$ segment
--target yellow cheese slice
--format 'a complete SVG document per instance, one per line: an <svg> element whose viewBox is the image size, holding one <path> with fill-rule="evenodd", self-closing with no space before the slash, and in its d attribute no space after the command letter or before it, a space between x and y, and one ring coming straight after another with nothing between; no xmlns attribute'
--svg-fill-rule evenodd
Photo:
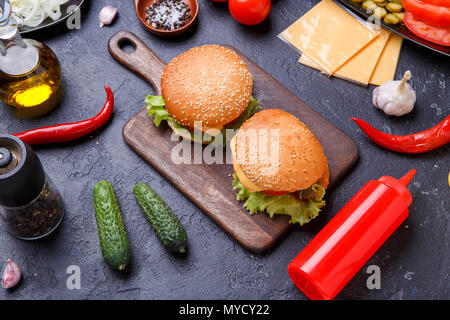
<svg viewBox="0 0 450 320"><path fill-rule="evenodd" d="M235 152L236 148L235 135L230 141L230 145L232 156L232 160L234 169L241 183L248 191L253 192L257 192L265 190L265 189L258 186L249 179L242 170L239 164L238 163L237 158Z"/></svg>
<svg viewBox="0 0 450 320"><path fill-rule="evenodd" d="M386 30L381 30L379 37L370 43L363 49L349 60L332 75L366 86L369 82L377 64L390 36L390 32ZM302 54L299 61L301 63L312 68L320 70L320 67L306 55Z"/></svg>
<svg viewBox="0 0 450 320"><path fill-rule="evenodd" d="M380 85L390 80L393 80L395 75L403 38L396 34L392 33L387 43L377 64L369 82L371 84L376 85Z"/></svg>
<svg viewBox="0 0 450 320"><path fill-rule="evenodd" d="M331 75L367 45L379 36L379 32L372 30L362 21L353 16L331 0L323 0L314 7L280 34L280 38L292 45L315 62L326 74Z"/></svg>

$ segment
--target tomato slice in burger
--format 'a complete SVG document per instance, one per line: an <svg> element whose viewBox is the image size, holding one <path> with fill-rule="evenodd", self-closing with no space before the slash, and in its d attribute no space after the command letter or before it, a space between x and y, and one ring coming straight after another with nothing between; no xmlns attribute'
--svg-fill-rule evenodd
<svg viewBox="0 0 450 320"><path fill-rule="evenodd" d="M435 26L431 25L419 20L410 12L405 12L404 17L404 22L406 26L411 32L417 36L434 43L445 46L450 46L450 27L443 27Z"/></svg>
<svg viewBox="0 0 450 320"><path fill-rule="evenodd" d="M262 193L269 196L279 196L290 193L287 191L261 191L261 193Z"/></svg>
<svg viewBox="0 0 450 320"><path fill-rule="evenodd" d="M450 7L445 7L427 3L421 0L402 0L402 4L405 9L413 14L415 18L432 25L441 26L450 26Z"/></svg>

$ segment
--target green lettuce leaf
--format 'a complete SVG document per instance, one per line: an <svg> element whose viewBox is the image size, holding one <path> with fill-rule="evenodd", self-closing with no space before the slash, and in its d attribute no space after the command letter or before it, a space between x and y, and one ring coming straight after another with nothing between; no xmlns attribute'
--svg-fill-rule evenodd
<svg viewBox="0 0 450 320"><path fill-rule="evenodd" d="M157 127L159 127L161 122L164 121L176 121L169 114L167 110L165 108L165 103L164 99L160 96L157 96L147 95L145 99L146 104L149 111L148 110L148 115L150 116L154 115L154 122Z"/></svg>
<svg viewBox="0 0 450 320"><path fill-rule="evenodd" d="M158 128L163 120L171 123L175 128L175 129L180 131L185 130L190 134L192 138L197 138L197 140L201 140L201 133L195 132L195 133L187 129L178 123L168 112L165 107L165 102L162 96L158 96L146 95L145 102L147 106L148 112L149 117L154 116L153 121ZM208 140L207 139L208 143L215 143L225 145L233 137L226 137L226 129L237 129L247 120L254 114L261 109L259 105L259 101L255 99L252 95L250 101L247 107L238 119L237 119L230 124L224 127L221 132L223 137L223 141L216 141L219 139L214 139L214 137ZM228 138L228 141L225 140Z"/></svg>
<svg viewBox="0 0 450 320"><path fill-rule="evenodd" d="M147 106L148 112L149 117L154 116L153 120L156 126L159 127L162 121L166 121L171 123L174 128L178 131L184 131L189 134L193 140L201 140L202 138L201 133L197 132L193 132L187 129L181 125L170 115L165 107L165 102L162 96L158 96L146 95L145 101Z"/></svg>
<svg viewBox="0 0 450 320"><path fill-rule="evenodd" d="M245 201L244 206L251 214L255 214L259 212L267 212L272 219L275 214L289 215L291 218L289 222L290 224L298 223L302 225L309 222L317 216L325 204L323 198L325 194L325 190L322 185L315 184L305 190L299 191L299 200L291 194L287 194L279 196L272 196L266 195L260 192L250 192L242 185L236 173L233 173L233 189L238 191L236 196L239 201Z"/></svg>

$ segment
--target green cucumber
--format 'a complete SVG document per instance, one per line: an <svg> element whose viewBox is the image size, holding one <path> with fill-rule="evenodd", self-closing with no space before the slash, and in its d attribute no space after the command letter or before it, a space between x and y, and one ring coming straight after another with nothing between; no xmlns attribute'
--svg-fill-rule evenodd
<svg viewBox="0 0 450 320"><path fill-rule="evenodd" d="M133 192L137 201L142 208L149 222L156 232L157 236L162 244L168 251L176 253L183 253L186 251L187 239L187 235L185 230L180 222L171 209L158 194L145 183L140 182L135 185Z"/></svg>
<svg viewBox="0 0 450 320"><path fill-rule="evenodd" d="M130 259L130 246L117 199L113 187L106 181L100 181L95 185L93 193L97 224L101 249L105 260L113 269L122 270L126 268Z"/></svg>

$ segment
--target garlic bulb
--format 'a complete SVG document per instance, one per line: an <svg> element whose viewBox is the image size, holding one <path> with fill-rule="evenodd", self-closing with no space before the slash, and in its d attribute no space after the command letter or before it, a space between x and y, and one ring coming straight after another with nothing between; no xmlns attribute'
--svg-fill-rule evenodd
<svg viewBox="0 0 450 320"><path fill-rule="evenodd" d="M382 110L388 115L401 116L407 114L413 110L416 99L416 94L414 90L407 81L411 78L411 71L406 71L401 81L389 81L374 89L372 102L375 107Z"/></svg>

